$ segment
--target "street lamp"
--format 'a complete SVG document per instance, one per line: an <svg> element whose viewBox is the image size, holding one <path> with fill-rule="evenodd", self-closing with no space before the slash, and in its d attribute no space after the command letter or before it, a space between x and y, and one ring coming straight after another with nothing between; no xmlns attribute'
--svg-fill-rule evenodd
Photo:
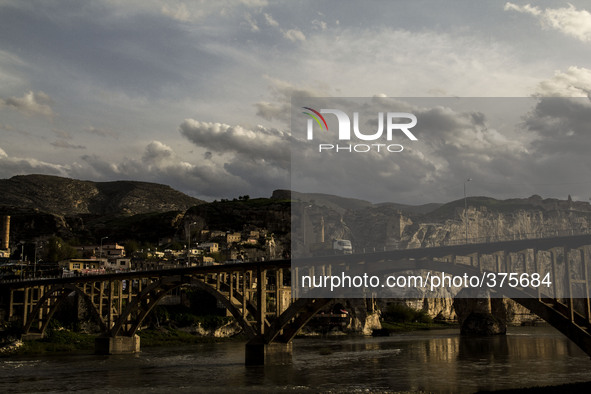
<svg viewBox="0 0 591 394"><path fill-rule="evenodd" d="M102 237L100 241L100 254L99 258L102 259L103 249L103 241L104 239L108 239L109 238L107 235L106 237Z"/></svg>
<svg viewBox="0 0 591 394"><path fill-rule="evenodd" d="M188 240L187 259L187 266L190 266L190 253L191 247L190 249L191 239L191 226L195 225L198 223L196 222L192 222L194 223L190 223L188 227Z"/></svg>
<svg viewBox="0 0 591 394"><path fill-rule="evenodd" d="M467 204L466 187L466 183L472 181L472 179L471 178L467 178L467 179L464 183L464 209L465 229L465 241L466 245L468 242L468 227L467 208Z"/></svg>

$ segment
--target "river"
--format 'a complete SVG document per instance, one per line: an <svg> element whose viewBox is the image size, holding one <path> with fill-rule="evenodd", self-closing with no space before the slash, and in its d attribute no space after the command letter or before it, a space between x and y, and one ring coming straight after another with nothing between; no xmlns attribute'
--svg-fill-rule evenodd
<svg viewBox="0 0 591 394"><path fill-rule="evenodd" d="M591 359L552 327L511 327L507 335L487 338L462 338L457 330L440 330L413 332L378 338L351 337L295 339L293 349L293 362L288 365L244 367L244 344L235 342L212 343L166 348L144 348L140 354L121 356L101 356L84 354L35 356L0 359L0 392L58 392L67 391L141 393L164 392L299 392L303 391L342 392L424 391L441 392L470 392L591 381Z"/></svg>

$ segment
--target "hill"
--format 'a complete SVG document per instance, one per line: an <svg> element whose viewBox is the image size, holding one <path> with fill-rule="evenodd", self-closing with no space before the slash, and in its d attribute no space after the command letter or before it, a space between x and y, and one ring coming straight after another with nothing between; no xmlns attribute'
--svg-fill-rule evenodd
<svg viewBox="0 0 591 394"><path fill-rule="evenodd" d="M157 212L178 211L183 211L193 206L204 203L204 201L188 196L165 185L144 182L130 181L98 182L86 181L47 175L25 175L0 180L0 210L9 212L15 208L19 210L32 210L57 215L132 215Z"/></svg>

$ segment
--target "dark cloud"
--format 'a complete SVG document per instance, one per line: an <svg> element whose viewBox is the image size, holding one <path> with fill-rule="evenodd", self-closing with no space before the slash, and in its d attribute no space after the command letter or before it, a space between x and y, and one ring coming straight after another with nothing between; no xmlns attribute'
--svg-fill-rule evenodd
<svg viewBox="0 0 591 394"><path fill-rule="evenodd" d="M560 105L551 105L543 100L525 99L418 99L398 100L358 99L348 104L338 100L328 108L339 108L350 114L357 108L367 132L375 130L377 113L388 108L415 114L419 123L412 130L419 141L410 141L401 134L390 142L403 144L404 150L398 153L378 153L318 152L318 143L337 143L343 145L367 143L354 138L350 141L338 141L335 137L337 128L332 115L325 115L332 134L316 130L313 143L307 143L307 149L292 154L292 187L297 190L333 193L377 201L393 201L411 203L452 200L462 197L464 179L471 178L469 193L504 198L537 194L560 193L563 182L576 182L580 177L579 170L588 168L590 164L583 164L591 140L582 136L580 141L572 140L589 122L589 105L580 103L575 105L562 98ZM291 117L301 120L292 125L294 137L303 138L307 118L300 116L296 107ZM522 116L530 114L527 123L544 125L544 129L536 130L525 128ZM309 99L310 106L320 109L326 106ZM578 163L575 172L568 162ZM558 123L562 124L564 133L555 127ZM380 143L389 143L383 137ZM570 124L562 118L568 116ZM579 197L584 192L578 188ZM298 108L305 104L297 102Z"/></svg>
<svg viewBox="0 0 591 394"><path fill-rule="evenodd" d="M8 108L15 109L27 115L41 115L49 117L53 117L54 113L51 107L52 101L48 95L43 92L37 92L29 91L22 97L12 97L4 99L0 99L0 107L4 106Z"/></svg>
<svg viewBox="0 0 591 394"><path fill-rule="evenodd" d="M0 146L0 178L8 178L16 175L20 175L36 173L47 174L52 175L67 176L70 168L68 166L50 163L32 158L24 158L9 156Z"/></svg>
<svg viewBox="0 0 591 394"><path fill-rule="evenodd" d="M232 153L241 161L261 160L284 169L289 167L290 143L295 142L287 133L274 129L268 129L261 126L253 130L238 126L232 126L220 123L201 122L193 119L187 119L180 126L180 133L197 146L219 153Z"/></svg>
<svg viewBox="0 0 591 394"><path fill-rule="evenodd" d="M72 138L71 134L66 131L58 129L52 129L51 131L59 138L64 140L68 140L72 139Z"/></svg>
<svg viewBox="0 0 591 394"><path fill-rule="evenodd" d="M168 146L159 141L153 141L147 146L144 154L141 160L146 163L157 163L172 159L174 155L173 150Z"/></svg>
<svg viewBox="0 0 591 394"><path fill-rule="evenodd" d="M60 148L71 149L86 149L86 146L72 144L67 141L63 140L60 139L50 143L52 146Z"/></svg>
<svg viewBox="0 0 591 394"><path fill-rule="evenodd" d="M141 159L129 158L123 161L116 163L109 162L96 155L88 155L82 156L85 166L76 168L73 174L77 177L87 177L91 174L94 179L133 179L167 184L179 190L197 197L210 199L215 198L222 198L246 192L252 195L264 196L268 195L268 185L274 181L265 174L261 167L253 166L245 173L243 165L232 169L232 165L224 166L209 160L193 164L180 160L172 149L159 141L153 141L147 146ZM287 186L288 182L284 181L281 185ZM262 181L264 187L260 186Z"/></svg>
<svg viewBox="0 0 591 394"><path fill-rule="evenodd" d="M92 134L103 137L115 138L115 139L119 137L120 133L111 130L93 127L94 126L91 126L84 129L85 132Z"/></svg>

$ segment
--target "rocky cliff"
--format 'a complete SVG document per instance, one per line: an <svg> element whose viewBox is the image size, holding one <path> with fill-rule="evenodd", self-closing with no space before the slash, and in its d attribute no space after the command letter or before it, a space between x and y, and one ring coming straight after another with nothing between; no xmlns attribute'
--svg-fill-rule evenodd
<svg viewBox="0 0 591 394"><path fill-rule="evenodd" d="M295 232L305 227L307 243L340 238L351 239L355 253L397 249L415 248L461 244L468 238L469 242L490 242L504 240L535 238L584 232L591 228L591 205L586 202L576 202L571 200L543 199L537 195L524 199L499 200L483 197L472 197L467 199L467 210L464 210L464 199L442 205L434 204L431 211L412 209L389 204L358 206L354 209L335 209L330 206L309 204L310 199L302 200L293 212ZM406 301L409 306L427 311L431 316L446 319L457 319L451 298L454 294L442 293L436 298L419 298ZM500 308L504 310L507 322L514 325L534 318L528 311L506 299ZM516 260L516 264L527 265L532 263L529 258L524 261ZM542 256L539 263L543 266L549 263L549 259ZM302 253L306 253L301 242L294 245Z"/></svg>
<svg viewBox="0 0 591 394"><path fill-rule="evenodd" d="M159 184L133 181L95 182L43 175L26 175L0 180L0 214L11 216L11 236L13 240L30 240L35 238L56 235L65 238L77 238L81 241L96 242L96 238L108 235L119 240L134 239L153 242L161 237L175 233L179 214L194 206L205 202L176 191L168 186Z"/></svg>

